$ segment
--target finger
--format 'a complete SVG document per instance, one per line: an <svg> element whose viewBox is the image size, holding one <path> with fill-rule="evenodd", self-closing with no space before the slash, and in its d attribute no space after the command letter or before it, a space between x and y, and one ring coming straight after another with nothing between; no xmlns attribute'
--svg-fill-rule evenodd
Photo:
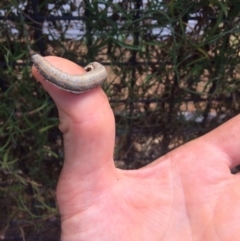
<svg viewBox="0 0 240 241"><path fill-rule="evenodd" d="M59 127L64 135L64 151L65 155L64 166L61 176L61 179L66 179L71 182L81 182L83 185L82 179L87 180L89 186L94 185L95 188L106 180L106 183L111 183L109 179L113 180L115 173L115 169L113 159L113 154L115 135L115 127L113 114L106 96L100 87L87 92L77 95L61 90L44 80L44 79L33 66L33 76L39 81L52 97L58 108L60 123ZM56 57L46 57L47 61L51 62L51 64L67 73L76 74L80 74L84 72L82 68L68 60ZM100 177L101 182L98 181Z"/></svg>
<svg viewBox="0 0 240 241"><path fill-rule="evenodd" d="M204 140L216 148L216 151L221 151L223 155L227 157L223 160L227 160L227 165L228 165L230 169L240 164L240 115L237 115L237 116L233 118L214 130L204 136L203 135Z"/></svg>

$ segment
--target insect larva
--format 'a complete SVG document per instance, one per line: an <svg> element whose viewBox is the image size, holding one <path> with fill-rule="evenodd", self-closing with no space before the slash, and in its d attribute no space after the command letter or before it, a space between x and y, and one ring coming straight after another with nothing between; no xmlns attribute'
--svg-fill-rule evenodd
<svg viewBox="0 0 240 241"><path fill-rule="evenodd" d="M97 62L93 62L89 64L85 67L86 73L79 75L74 75L68 74L55 67L48 62L45 58L38 54L34 54L31 58L34 65L38 70L41 75L49 82L61 89L69 92L77 94L85 92L90 90L102 84L106 80L107 76L107 72L104 66Z"/></svg>

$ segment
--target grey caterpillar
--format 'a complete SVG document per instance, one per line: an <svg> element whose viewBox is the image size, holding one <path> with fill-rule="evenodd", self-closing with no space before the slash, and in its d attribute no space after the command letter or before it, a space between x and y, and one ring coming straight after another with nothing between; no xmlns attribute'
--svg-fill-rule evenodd
<svg viewBox="0 0 240 241"><path fill-rule="evenodd" d="M87 72L79 75L74 75L68 74L55 67L48 62L45 58L38 54L34 54L31 58L34 65L42 76L49 82L61 89L65 91L73 93L78 94L88 91L102 84L106 80L107 76L107 72L104 66L97 62L93 62L84 67Z"/></svg>

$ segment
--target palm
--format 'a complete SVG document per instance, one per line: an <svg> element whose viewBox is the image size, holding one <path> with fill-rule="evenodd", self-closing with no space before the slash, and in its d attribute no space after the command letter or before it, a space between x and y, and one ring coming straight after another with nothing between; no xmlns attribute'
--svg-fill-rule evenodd
<svg viewBox="0 0 240 241"><path fill-rule="evenodd" d="M114 120L107 99L99 88L78 97L55 89L47 83L43 82L58 106L61 123L60 128L64 134L65 162L58 185L57 194L58 203L62 219L62 241L93 240L153 241L168 240L239 240L238 234L240 230L238 223L240 216L240 205L239 176L230 174L230 168L238 164L240 157L239 139L237 135L240 129L239 121L240 117L235 118L214 132L202 137L179 148L146 167L135 171L124 171L116 169L113 164ZM61 59L54 59L56 65L66 66ZM75 66L70 69L78 73L79 68ZM225 138L226 132L229 137Z"/></svg>

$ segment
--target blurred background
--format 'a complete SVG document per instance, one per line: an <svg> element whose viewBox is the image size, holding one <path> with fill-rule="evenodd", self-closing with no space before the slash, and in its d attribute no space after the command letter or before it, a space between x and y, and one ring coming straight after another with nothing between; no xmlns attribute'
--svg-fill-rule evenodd
<svg viewBox="0 0 240 241"><path fill-rule="evenodd" d="M58 114L52 100L31 75L31 63L29 49L44 56L53 55L64 57L84 66L93 60L102 63L108 69L108 79L103 86L115 114L116 124L115 162L117 167L125 169L140 168L182 144L206 133L238 114L240 110L240 0L210 1L160 0L38 0L1 0L0 5L0 219L0 240L47 241L60 241L60 223L55 201L55 188L63 162L62 136L58 128ZM238 172L237 166L232 172Z"/></svg>

